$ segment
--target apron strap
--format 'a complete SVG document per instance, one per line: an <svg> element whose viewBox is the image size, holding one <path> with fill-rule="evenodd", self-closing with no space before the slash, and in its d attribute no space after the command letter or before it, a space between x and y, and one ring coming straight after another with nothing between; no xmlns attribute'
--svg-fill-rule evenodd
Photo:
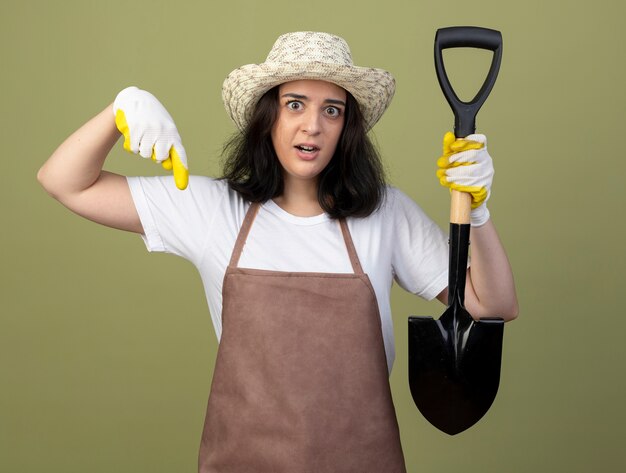
<svg viewBox="0 0 626 473"><path fill-rule="evenodd" d="M237 238L230 260L229 267L236 267L238 263L254 219L260 207L260 203L256 202L252 202L247 212ZM347 248L350 261L354 272L358 275L363 275L364 272L361 265L345 219L340 219L339 222L343 238Z"/></svg>
<svg viewBox="0 0 626 473"><path fill-rule="evenodd" d="M363 275L364 273L361 265L350 233L345 219L340 219L339 222L343 236L348 252L351 264L354 272L358 275Z"/></svg>
<svg viewBox="0 0 626 473"><path fill-rule="evenodd" d="M252 202L247 212L243 223L238 235L231 257L229 265L231 267L237 267L241 254L254 219L260 207L259 202Z"/></svg>

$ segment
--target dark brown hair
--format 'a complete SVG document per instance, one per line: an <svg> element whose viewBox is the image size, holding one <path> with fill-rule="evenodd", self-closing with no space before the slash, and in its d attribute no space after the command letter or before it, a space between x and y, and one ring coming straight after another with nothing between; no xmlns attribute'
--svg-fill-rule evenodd
<svg viewBox="0 0 626 473"><path fill-rule="evenodd" d="M319 204L331 218L360 217L368 216L377 209L382 201L385 190L385 177L379 154L367 135L363 118L357 102L351 94L347 93L344 126L334 154L326 168L319 174L318 198ZM224 166L222 179L226 179L230 187L246 199L253 202L264 202L283 193L283 179L282 168L274 150L271 137L272 128L278 116L278 87L274 87L262 96L256 106L252 117L244 132L235 134L225 145L223 150Z"/></svg>

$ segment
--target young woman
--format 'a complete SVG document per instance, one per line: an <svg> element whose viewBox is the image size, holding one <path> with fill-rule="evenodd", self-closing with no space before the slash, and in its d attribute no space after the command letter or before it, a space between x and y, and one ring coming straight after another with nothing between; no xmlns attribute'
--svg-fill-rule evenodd
<svg viewBox="0 0 626 473"><path fill-rule="evenodd" d="M115 102L69 137L43 165L37 177L48 192L71 210L98 223L141 234L149 250L175 253L192 261L200 271L216 333L220 341L199 455L199 472L271 472L405 472L405 466L387 377L395 357L389 295L394 278L405 289L424 298L447 302L447 236L402 192L385 184L378 155L366 134L388 107L396 86L389 72L353 65L348 45L339 37L324 33L300 32L280 36L264 63L246 65L232 72L223 83L223 98L227 111L241 132L226 146L227 160L222 179L187 175L187 157L172 118L154 96L134 87L121 91ZM446 134L439 175L443 185L473 193L472 263L467 279L465 306L474 317L499 316L511 321L518 313L511 269L486 207L494 169L482 134L460 141ZM128 178L101 170L106 157L122 132L126 149L174 168L174 177Z"/></svg>

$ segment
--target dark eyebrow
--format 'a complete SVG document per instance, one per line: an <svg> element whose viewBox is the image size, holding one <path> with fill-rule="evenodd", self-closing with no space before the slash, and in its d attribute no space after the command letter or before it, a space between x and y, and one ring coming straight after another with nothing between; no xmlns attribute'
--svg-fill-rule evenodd
<svg viewBox="0 0 626 473"><path fill-rule="evenodd" d="M287 94L283 94L282 97L289 97L298 99L302 100L306 100L307 98L306 96L293 93L285 93Z"/></svg>
<svg viewBox="0 0 626 473"><path fill-rule="evenodd" d="M294 98L300 100L308 100L308 96L292 93L287 93L282 95L282 97L287 97ZM346 106L346 104L344 101L336 99L325 99L324 103Z"/></svg>
<svg viewBox="0 0 626 473"><path fill-rule="evenodd" d="M336 99L326 99L325 102L326 103L339 105L346 106L346 103L343 101Z"/></svg>

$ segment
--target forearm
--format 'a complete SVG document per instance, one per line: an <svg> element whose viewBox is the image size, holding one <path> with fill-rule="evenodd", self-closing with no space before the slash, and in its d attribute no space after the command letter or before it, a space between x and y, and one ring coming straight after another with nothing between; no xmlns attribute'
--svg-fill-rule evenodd
<svg viewBox="0 0 626 473"><path fill-rule="evenodd" d="M110 105L82 126L65 140L42 166L36 177L49 194L60 200L65 196L79 193L87 189L95 183L100 176L106 157L121 135L117 129L115 124L112 105Z"/></svg>
<svg viewBox="0 0 626 473"><path fill-rule="evenodd" d="M468 274L466 290L466 306L469 312L476 318L492 316L502 317L506 320L513 320L518 314L518 305L512 271L506 253L497 233L493 223L490 219L486 224L479 227L472 227L470 235L471 266Z"/></svg>

